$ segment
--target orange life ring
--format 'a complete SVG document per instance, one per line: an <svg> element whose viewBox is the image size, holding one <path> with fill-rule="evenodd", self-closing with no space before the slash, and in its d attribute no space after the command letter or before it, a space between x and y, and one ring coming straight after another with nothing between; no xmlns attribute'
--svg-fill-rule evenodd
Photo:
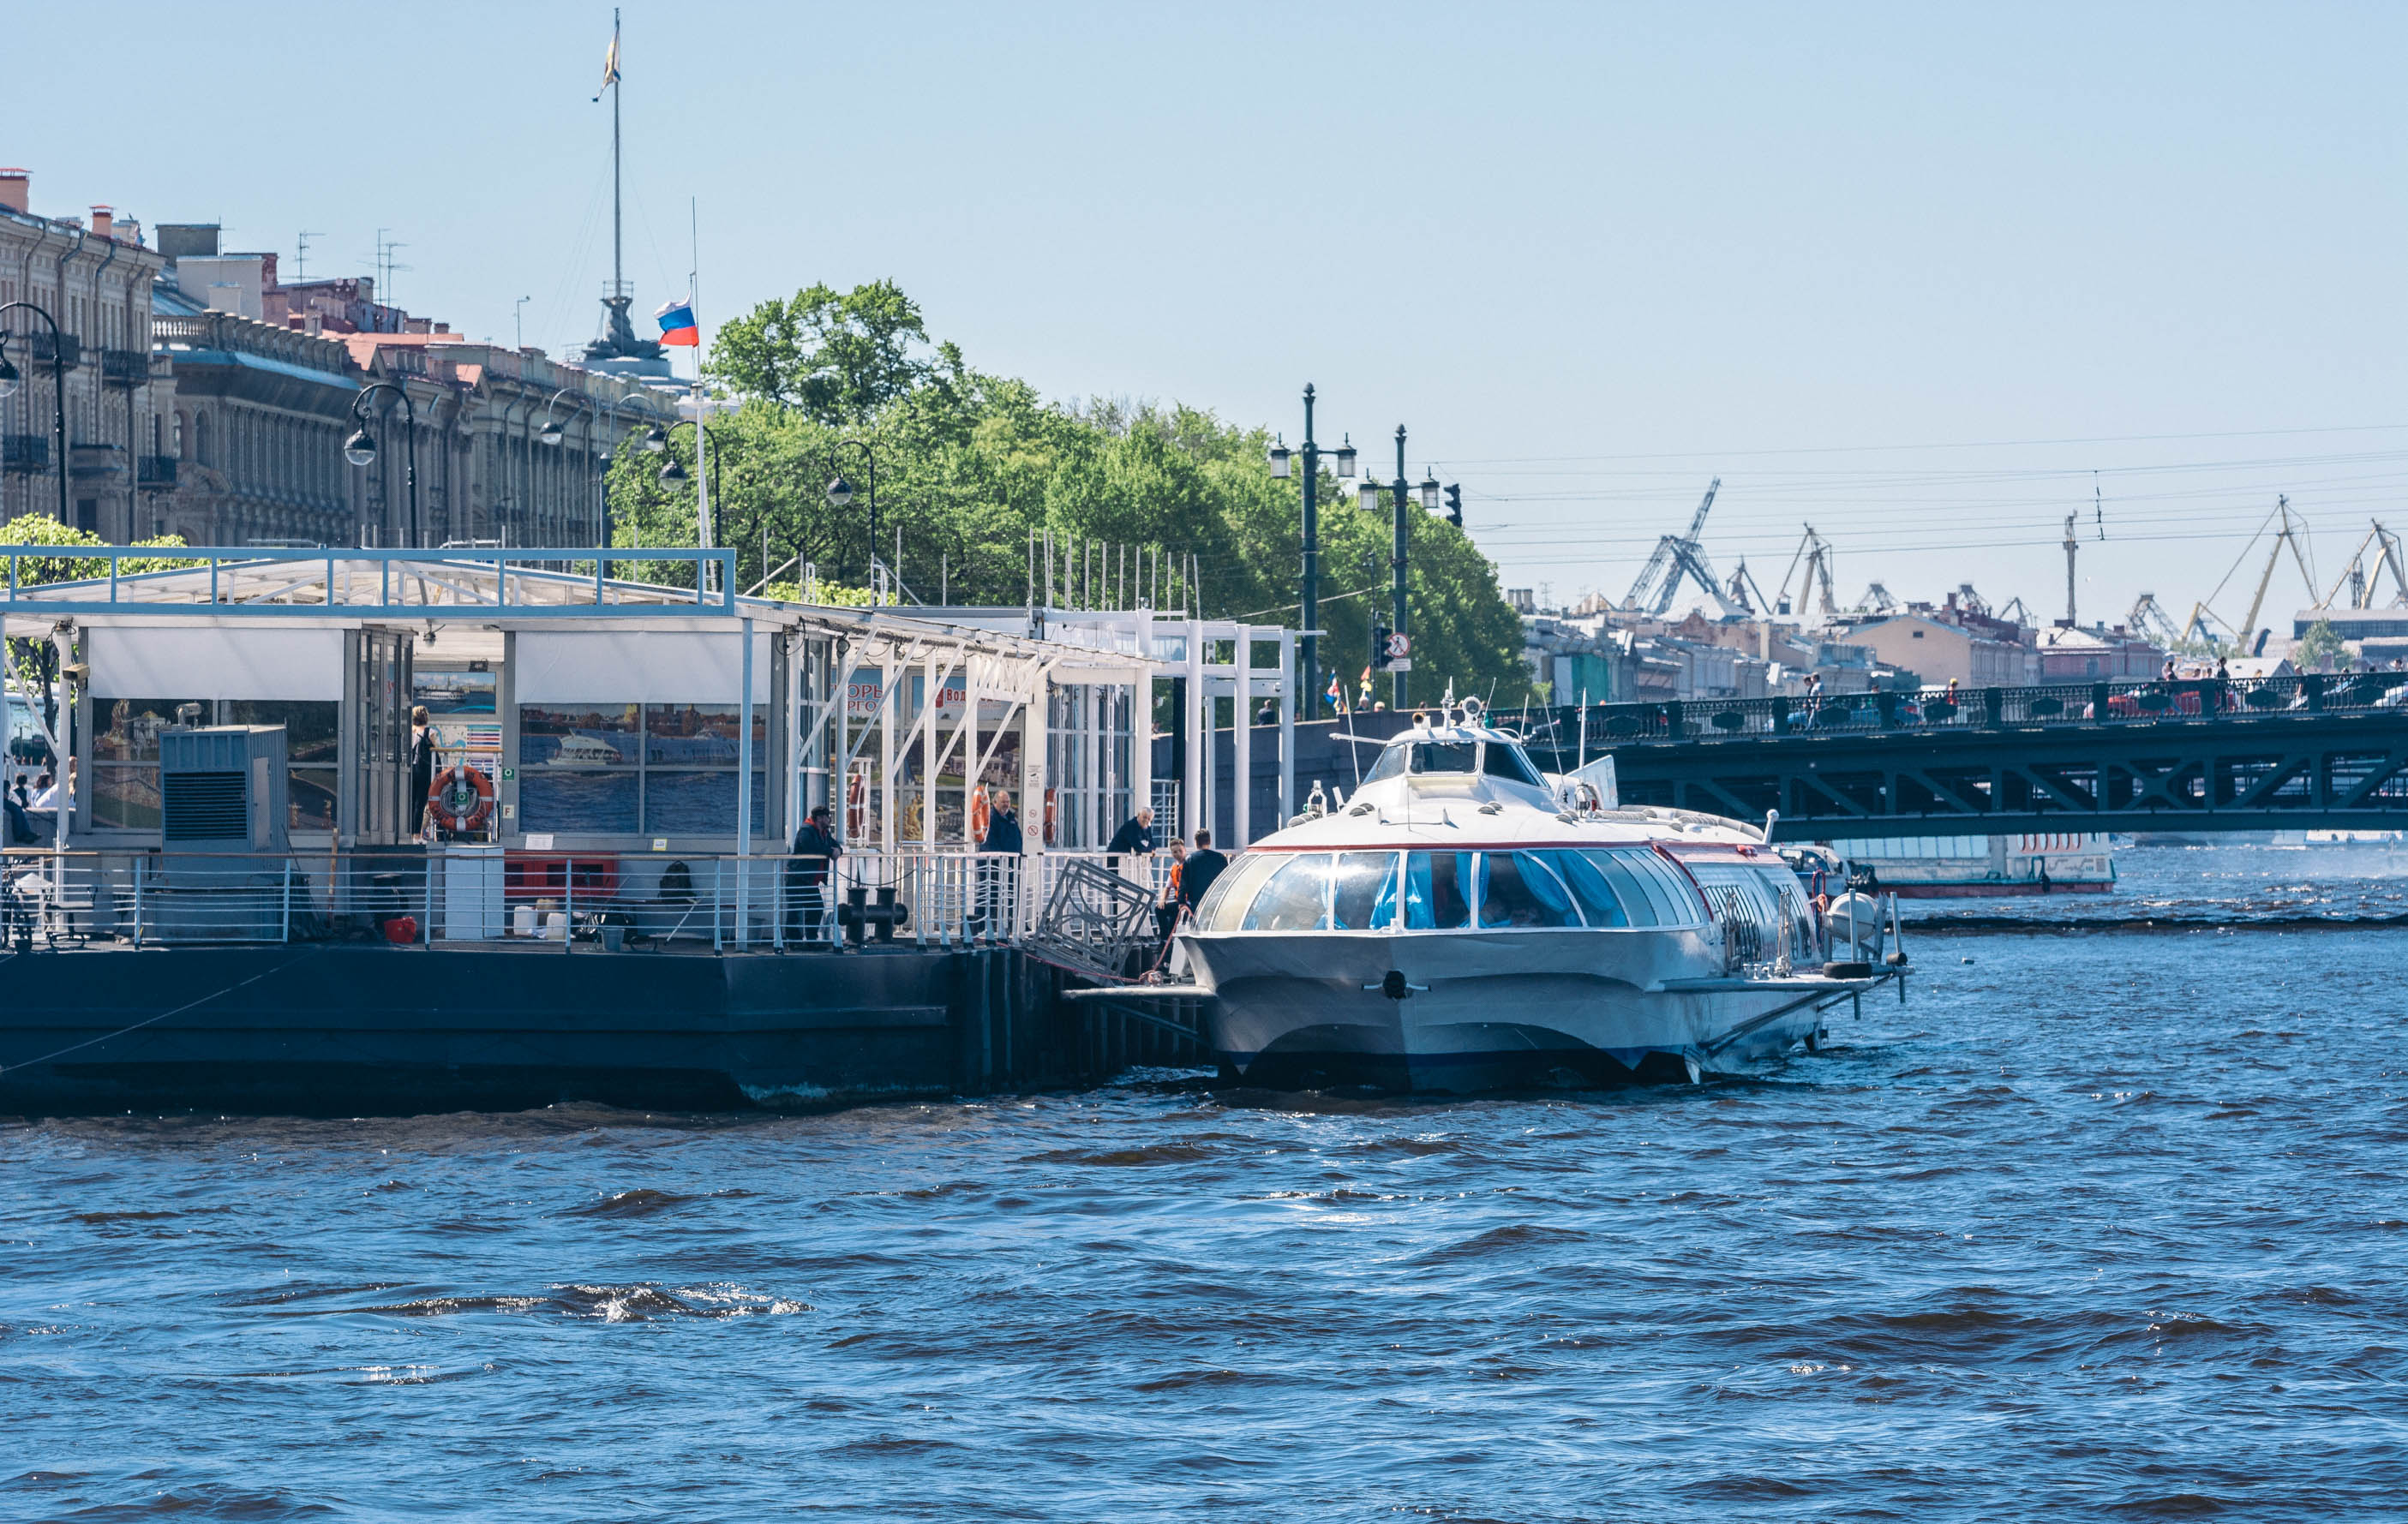
<svg viewBox="0 0 2408 1524"><path fill-rule="evenodd" d="M495 797L494 786L483 771L465 763L457 763L433 780L426 805L435 819L445 830L456 833L472 832L482 826L492 814Z"/></svg>
<svg viewBox="0 0 2408 1524"><path fill-rule="evenodd" d="M990 806L987 790L982 787L972 790L970 803L970 839L974 845L984 840L990 820Z"/></svg>

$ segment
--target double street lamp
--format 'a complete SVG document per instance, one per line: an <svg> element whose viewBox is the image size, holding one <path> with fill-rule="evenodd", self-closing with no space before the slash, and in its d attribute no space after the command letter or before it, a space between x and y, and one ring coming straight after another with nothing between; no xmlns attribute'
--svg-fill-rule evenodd
<svg viewBox="0 0 2408 1524"><path fill-rule="evenodd" d="M359 427L342 447L345 457L353 466L366 468L377 459L380 447L368 429L367 406L370 397L380 391L391 392L400 400L405 413L406 443L406 478L409 507L409 545L414 548L422 547L419 491L415 466L416 440L414 408L405 389L390 381L372 381L358 392L350 411Z"/></svg>
<svg viewBox="0 0 2408 1524"><path fill-rule="evenodd" d="M69 463L64 405L64 348L61 330L55 319L45 308L27 301L13 301L0 306L0 319L11 311L21 309L35 313L48 324L52 337L51 363L53 377L54 430L58 480L58 521L64 526L71 526L68 480ZM7 333L0 328L0 400L14 394L21 385L21 374L6 354Z"/></svg>
<svg viewBox="0 0 2408 1524"><path fill-rule="evenodd" d="M1318 543L1317 491L1321 451L1313 437L1314 387L1309 383L1304 390L1304 440L1300 452L1302 459L1302 566L1300 599L1303 711L1309 714L1319 701L1317 651L1319 549ZM1330 454L1339 478L1351 479L1355 475L1356 454L1350 437ZM1283 480L1290 476L1291 453L1281 439L1272 446L1268 457L1272 478Z"/></svg>

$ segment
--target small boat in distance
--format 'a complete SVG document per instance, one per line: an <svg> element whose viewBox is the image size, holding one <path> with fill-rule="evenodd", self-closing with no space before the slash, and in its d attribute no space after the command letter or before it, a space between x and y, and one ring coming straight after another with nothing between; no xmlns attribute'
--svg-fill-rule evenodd
<svg viewBox="0 0 2408 1524"><path fill-rule="evenodd" d="M1820 909L1760 829L1739 821L1660 808L1620 808L1584 780L1541 775L1516 736L1488 724L1473 700L1390 738L1354 795L1333 811L1301 817L1236 857L1178 938L1208 1004L1211 1039L1226 1076L1281 1089L1363 1083L1398 1090L1463 1091L1536 1084L1672 1078L1741 1071L1821 1039L1821 1012L1885 978L1847 946L1832 959Z"/></svg>

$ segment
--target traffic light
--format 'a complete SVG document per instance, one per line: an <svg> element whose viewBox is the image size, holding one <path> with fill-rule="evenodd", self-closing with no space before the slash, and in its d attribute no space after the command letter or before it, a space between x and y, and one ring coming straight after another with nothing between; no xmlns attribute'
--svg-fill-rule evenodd
<svg viewBox="0 0 2408 1524"><path fill-rule="evenodd" d="M1385 670L1389 660L1387 652L1391 633L1387 626L1375 624L1372 629L1369 664L1376 670Z"/></svg>
<svg viewBox="0 0 2408 1524"><path fill-rule="evenodd" d="M1449 484L1444 490L1447 516L1454 526L1460 529L1463 525L1460 484Z"/></svg>

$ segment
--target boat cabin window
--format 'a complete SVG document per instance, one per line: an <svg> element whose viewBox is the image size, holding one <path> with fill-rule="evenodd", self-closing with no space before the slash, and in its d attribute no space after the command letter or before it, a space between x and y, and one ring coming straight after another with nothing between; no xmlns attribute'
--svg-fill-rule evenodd
<svg viewBox="0 0 2408 1524"><path fill-rule="evenodd" d="M1415 775L1433 774L1471 774L1477 771L1478 743L1464 741L1430 741L1388 746L1363 781L1377 781L1409 772Z"/></svg>
<svg viewBox="0 0 2408 1524"><path fill-rule="evenodd" d="M1469 923L1471 890L1475 854L1468 852L1416 852L1408 853L1405 881L1405 924L1407 930L1436 930L1462 928Z"/></svg>
<svg viewBox="0 0 2408 1524"><path fill-rule="evenodd" d="M1394 927L1400 886L1396 852L1354 852L1340 854L1331 880L1331 911L1329 924L1332 930L1369 930Z"/></svg>
<svg viewBox="0 0 2408 1524"><path fill-rule="evenodd" d="M1282 855L1240 852L1232 862L1230 866L1219 876L1197 908L1195 924L1200 929L1214 932L1238 931L1240 919L1264 879L1286 861Z"/></svg>
<svg viewBox="0 0 2408 1524"><path fill-rule="evenodd" d="M1487 775L1536 787L1543 787L1541 780L1519 748L1503 742L1490 741L1484 745L1483 771Z"/></svg>
<svg viewBox="0 0 2408 1524"><path fill-rule="evenodd" d="M1275 869L1247 907L1239 929L1246 931L1308 931L1325 929L1327 920L1326 897L1329 857L1318 853L1291 856Z"/></svg>
<svg viewBox="0 0 2408 1524"><path fill-rule="evenodd" d="M1478 913L1483 927L1580 927L1584 922L1566 886L1540 851L1483 853Z"/></svg>

